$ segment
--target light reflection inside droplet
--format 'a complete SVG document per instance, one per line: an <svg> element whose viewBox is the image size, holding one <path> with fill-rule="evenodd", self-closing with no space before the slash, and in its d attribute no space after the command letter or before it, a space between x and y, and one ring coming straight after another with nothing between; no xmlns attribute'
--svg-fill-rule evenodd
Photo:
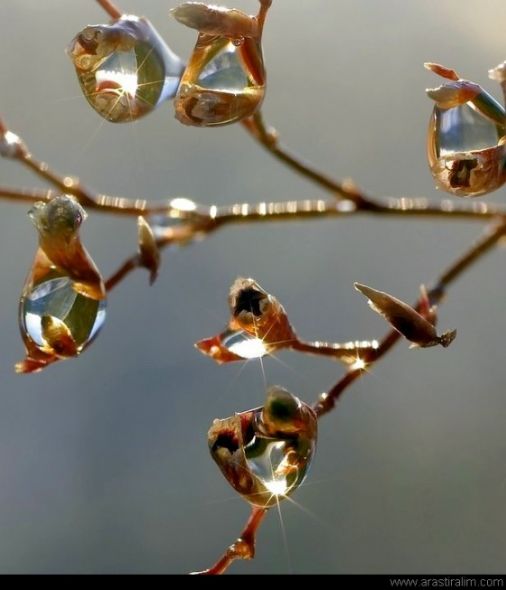
<svg viewBox="0 0 506 590"><path fill-rule="evenodd" d="M135 98L138 87L138 77L137 72L133 73L128 73L120 71L108 70L98 70L96 73L96 77L97 87L102 90L108 89L119 94L127 94L131 99Z"/></svg>
<svg viewBox="0 0 506 590"><path fill-rule="evenodd" d="M282 496L286 495L288 489L286 484L286 480L282 479L279 480L264 481L264 485L268 490L270 492L275 496Z"/></svg>
<svg viewBox="0 0 506 590"><path fill-rule="evenodd" d="M243 332L238 332L223 340L223 344L229 351L238 356L247 360L252 359L260 358L266 355L268 352L262 340L258 338L250 336Z"/></svg>

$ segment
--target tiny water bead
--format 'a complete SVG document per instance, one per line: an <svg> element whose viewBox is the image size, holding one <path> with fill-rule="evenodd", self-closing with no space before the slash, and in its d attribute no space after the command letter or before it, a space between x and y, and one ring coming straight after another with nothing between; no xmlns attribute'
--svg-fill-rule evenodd
<svg viewBox="0 0 506 590"><path fill-rule="evenodd" d="M259 338L250 334L243 330L237 330L227 329L223 332L215 336L201 340L195 344L197 349L217 362L221 364L237 361L249 360L262 358L270 353L270 347Z"/></svg>
<svg viewBox="0 0 506 590"><path fill-rule="evenodd" d="M431 172L439 187L457 196L472 197L479 196L497 189L504 183L506 156L504 141L506 130L505 109L489 95L483 91L471 101L448 108L436 103L429 126L428 141L428 158Z"/></svg>
<svg viewBox="0 0 506 590"><path fill-rule="evenodd" d="M125 15L110 25L94 25L86 27L71 43L68 52L74 64L79 82L86 98L91 106L103 117L112 122L127 122L135 120L149 113L164 101L173 98L176 93L184 67L182 60L172 52L148 20L131 15Z"/></svg>
<svg viewBox="0 0 506 590"><path fill-rule="evenodd" d="M242 330L228 330L221 335L221 344L233 354L245 360L261 358L268 354L268 349L262 340Z"/></svg>
<svg viewBox="0 0 506 590"><path fill-rule="evenodd" d="M264 407L248 411L223 420L216 420L209 431L208 439L211 454L230 484L250 503L263 508L268 508L274 505L297 489L304 480L316 449L317 433L317 419L312 409L307 405L281 387L273 387L269 389Z"/></svg>
<svg viewBox="0 0 506 590"><path fill-rule="evenodd" d="M76 356L96 337L105 320L106 311L106 299L96 300L78 293L74 288L73 281L56 270L50 273L39 283L31 284L23 294L20 301L20 326L24 339L32 343L43 352L63 358Z"/></svg>

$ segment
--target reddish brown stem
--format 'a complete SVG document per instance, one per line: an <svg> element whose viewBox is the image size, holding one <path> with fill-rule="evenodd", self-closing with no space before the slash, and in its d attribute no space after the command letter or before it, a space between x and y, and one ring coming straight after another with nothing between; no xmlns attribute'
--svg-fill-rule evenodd
<svg viewBox="0 0 506 590"><path fill-rule="evenodd" d="M378 342L374 341L354 341L343 343L311 342L296 340L287 344L288 348L306 354L329 357L337 361L341 361L352 366L355 362L364 358L378 347Z"/></svg>
<svg viewBox="0 0 506 590"><path fill-rule="evenodd" d="M120 18L123 14L121 10L110 0L96 0L101 7L112 19L116 20Z"/></svg>
<svg viewBox="0 0 506 590"><path fill-rule="evenodd" d="M313 407L319 419L333 409L343 393L366 372L368 368L383 358L401 338L401 334L394 330L390 330L376 348L372 348L362 351L361 358L364 362L364 366L349 369L338 382L326 393L322 394ZM427 295L431 305L439 303L443 298L447 288L467 270L493 248L506 233L506 221L489 229L467 252L456 260L438 279ZM214 566L200 573L205 574L223 574L235 559L251 559L254 555L254 542L255 534L267 511L257 508L253 508L252 513L241 536L236 543L232 544ZM292 346L300 351L314 352L312 343L297 342ZM422 297L414 306L418 309L427 305L426 299Z"/></svg>
<svg viewBox="0 0 506 590"><path fill-rule="evenodd" d="M200 572L195 572L195 574L202 575L221 575L227 570L234 561L239 559L246 560L253 559L255 554L255 541L257 532L263 520L267 513L267 509L252 506L249 518L239 538L231 545L228 548L219 560L210 568Z"/></svg>
<svg viewBox="0 0 506 590"><path fill-rule="evenodd" d="M466 253L455 261L439 278L433 287L429 290L428 295L431 304L435 305L442 300L448 287L475 263L491 250L506 233L506 222L488 229L484 236L479 239ZM349 370L328 392L321 395L319 399L313 406L318 418L330 412L346 389L363 375L367 371L361 368ZM393 329L385 336L376 350L366 353L363 358L367 368L382 359L401 338L401 334ZM416 310L420 308L421 300L415 304Z"/></svg>
<svg viewBox="0 0 506 590"><path fill-rule="evenodd" d="M109 292L115 287L132 271L140 266L140 258L138 254L125 261L109 278L105 282L105 287L107 292Z"/></svg>
<svg viewBox="0 0 506 590"><path fill-rule="evenodd" d="M312 167L298 157L293 155L286 149L279 144L277 132L273 128L269 128L264 122L260 111L252 117L242 121L243 125L252 136L268 151L280 161L300 174L308 178L323 188L340 197L349 199L357 204L362 204L364 200L363 196L350 189L343 184L338 182Z"/></svg>

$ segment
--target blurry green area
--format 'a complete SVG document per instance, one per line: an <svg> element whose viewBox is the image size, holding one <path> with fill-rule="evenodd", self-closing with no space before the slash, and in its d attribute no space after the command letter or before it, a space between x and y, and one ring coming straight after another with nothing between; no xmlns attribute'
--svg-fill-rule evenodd
<svg viewBox="0 0 506 590"><path fill-rule="evenodd" d="M147 275L139 270L111 295L105 329L79 360L57 364L37 376L15 376L12 365L24 355L17 327L17 300L35 250L36 238L23 206L4 202L1 206L0 411L0 572L184 572L208 566L238 533L247 514L247 505L232 492L207 453L206 432L213 419L261 405L267 384L281 384L308 401L332 385L343 371L336 363L287 353L264 361L265 378L259 362L218 367L195 351L192 343L225 327L227 287L239 275L252 276L284 304L296 329L306 338L336 340L378 338L386 328L352 288L357 280L409 300L478 236L480 224L364 218L227 229L203 243L165 253L160 280L149 289ZM334 413L322 420L318 452L306 484L281 508L287 543L275 510L260 532L256 561L233 566L236 572L449 573L504 571L506 411L503 335L506 328L504 254L499 249L457 283L441 311L441 326L458 328L458 338L448 350L411 351L402 344L347 394ZM505 4L497 0L480 4L458 1L274 0L264 42L269 83L264 114L291 147L336 177L353 177L365 190L378 195L426 195L438 199L425 159L425 137L431 106L423 90L438 83L421 65L425 60L445 63L500 96L486 71L504 59ZM321 197L320 190L282 168L252 142L239 126L208 130L186 128L176 122L169 104L132 126L104 123L84 100L64 48L83 26L105 21L93 0L2 0L1 7L0 112L36 153L63 172L78 175L98 191L135 197L187 196L206 203ZM136 221L91 214L83 229L83 240L106 276L136 247ZM189 57L196 36L167 17L173 0L123 0L125 12L146 14L177 53ZM2 185L41 186L15 163L0 162ZM234 6L255 11L255 1L240 0ZM501 204L504 190L488 199Z"/></svg>

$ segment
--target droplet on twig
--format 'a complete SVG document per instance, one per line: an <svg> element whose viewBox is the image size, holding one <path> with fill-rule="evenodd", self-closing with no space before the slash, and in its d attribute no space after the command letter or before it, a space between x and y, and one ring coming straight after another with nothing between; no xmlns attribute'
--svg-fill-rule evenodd
<svg viewBox="0 0 506 590"><path fill-rule="evenodd" d="M266 78L261 45L263 22L238 10L188 2L172 10L172 14L178 21L199 31L197 42L182 78L174 103L178 120L184 124L203 127L230 124L250 116L258 109L264 99Z"/></svg>
<svg viewBox="0 0 506 590"><path fill-rule="evenodd" d="M271 387L268 392L266 401L263 407L237 414L229 418L214 421L209 431L208 439L211 455L232 487L251 504L265 508L271 507L295 491L304 479L316 449L317 433L317 419L313 409L281 387Z"/></svg>
<svg viewBox="0 0 506 590"><path fill-rule="evenodd" d="M19 307L19 320L21 333L26 349L26 359L16 365L16 372L27 373L37 371L58 360L77 356L92 342L105 321L106 294L102 278L92 259L80 242L79 228L86 216L85 212L73 196L61 195L46 203L36 203L30 213L33 222L39 233L39 245L34 262L23 289Z"/></svg>
<svg viewBox="0 0 506 590"><path fill-rule="evenodd" d="M258 338L272 347L285 346L297 338L289 321L286 311L276 298L268 293L252 278L238 278L231 287L229 298L229 303L231 312L230 329L241 329Z"/></svg>
<svg viewBox="0 0 506 590"><path fill-rule="evenodd" d="M6 158L16 158L27 152L26 146L23 142L20 137L7 129L3 127L0 120L0 156Z"/></svg>
<svg viewBox="0 0 506 590"><path fill-rule="evenodd" d="M248 333L243 330L233 330L227 329L219 335L201 340L195 344L196 348L206 355L210 357L219 364L223 364L236 361L250 360L265 357L269 352L269 347L259 338Z"/></svg>
<svg viewBox="0 0 506 590"><path fill-rule="evenodd" d="M400 333L408 340L413 343L412 347L419 347L423 348L438 345L445 347L449 346L456 336L456 330L448 331L438 335L434 324L424 317L413 308L400 300L384 292L376 290L363 284L355 283L355 289L368 298L370 307L385 319ZM431 317L435 320L435 315Z"/></svg>
<svg viewBox="0 0 506 590"><path fill-rule="evenodd" d="M112 122L127 122L135 120L151 112L164 101L174 97L185 65L180 58L172 52L148 20L131 15L125 15L110 25L91 25L87 27L76 36L69 46L68 53L74 64L77 76L84 94L89 103L102 117Z"/></svg>
<svg viewBox="0 0 506 590"><path fill-rule="evenodd" d="M505 171L506 155L504 140L506 132L506 116L504 108L494 98L478 85L472 82L460 79L455 71L436 64L426 64L427 68L451 81L435 89L427 89L427 95L436 102L429 127L427 148L430 169L438 186L448 192L458 196L471 197L479 196L495 190L504 184L506 177Z"/></svg>

